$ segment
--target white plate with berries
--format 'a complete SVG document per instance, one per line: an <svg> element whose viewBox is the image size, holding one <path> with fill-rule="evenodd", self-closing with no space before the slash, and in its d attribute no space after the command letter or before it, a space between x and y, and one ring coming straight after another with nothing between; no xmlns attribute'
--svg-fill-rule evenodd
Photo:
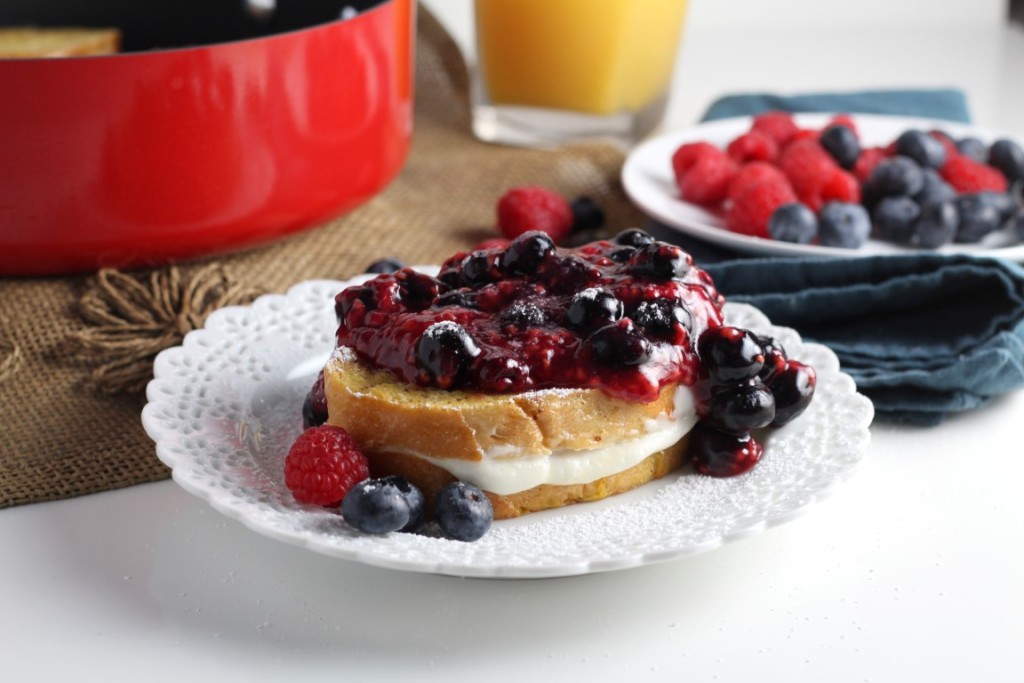
<svg viewBox="0 0 1024 683"><path fill-rule="evenodd" d="M650 217L694 238L745 254L841 257L931 251L992 256L1024 261L1024 211L1021 194L1024 183L1024 154L1021 143L1010 136L944 121L881 115L799 114L725 119L665 133L638 146L628 157L621 174L627 195ZM780 212L772 216L784 203L801 205ZM835 134L821 135L829 128L846 128Z"/></svg>
<svg viewBox="0 0 1024 683"><path fill-rule="evenodd" d="M399 570L488 578L531 578L564 576L629 568L704 552L791 519L828 494L864 460L874 408L840 369L835 355L824 346L802 342L793 330L774 327L758 310L743 304L726 304L727 322L778 339L791 356L814 366L817 372L815 399L799 418L765 436L763 456L752 470L732 478L711 478L687 469L609 499L494 522L484 536L472 542L453 540L427 526L422 533L365 534L348 525L338 510L297 503L285 482L285 457L303 428L303 399L335 345L334 294L366 277L344 282L318 280L300 283L283 295L265 295L249 306L224 308L211 314L204 328L187 334L182 345L163 351L156 359L141 420L161 460L171 468L174 481L221 512L264 535L342 559Z"/></svg>

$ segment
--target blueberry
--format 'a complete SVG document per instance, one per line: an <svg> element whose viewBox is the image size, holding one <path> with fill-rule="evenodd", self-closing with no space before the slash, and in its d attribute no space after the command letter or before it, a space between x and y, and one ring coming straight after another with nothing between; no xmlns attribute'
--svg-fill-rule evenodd
<svg viewBox="0 0 1024 683"><path fill-rule="evenodd" d="M613 238L613 242L616 244L638 248L643 247L654 242L654 238L646 232L639 229L633 228L622 231Z"/></svg>
<svg viewBox="0 0 1024 683"><path fill-rule="evenodd" d="M999 214L1001 225L1014 216L1018 207L1016 202L1011 194L1004 192L984 191L977 194L982 196L983 200L993 205Z"/></svg>
<svg viewBox="0 0 1024 683"><path fill-rule="evenodd" d="M839 202L829 202L824 205L819 213L819 239L823 246L855 249L861 247L869 237L871 230L871 221L866 209L858 204Z"/></svg>
<svg viewBox="0 0 1024 683"><path fill-rule="evenodd" d="M322 370L321 370L309 391L305 396L302 407L303 428L306 429L324 424L328 418L328 409L324 386L324 375Z"/></svg>
<svg viewBox="0 0 1024 683"><path fill-rule="evenodd" d="M989 147L988 163L1002 172L1011 184L1020 180L1024 180L1024 148L1012 140L1006 139L998 139Z"/></svg>
<svg viewBox="0 0 1024 683"><path fill-rule="evenodd" d="M460 266L462 282L469 287L477 288L500 279L501 275L497 264L499 257L496 253L485 251L474 251L465 257L461 262Z"/></svg>
<svg viewBox="0 0 1024 683"><path fill-rule="evenodd" d="M951 201L957 196L957 192L952 186L945 182L936 170L931 168L922 169L922 178L923 182L922 189L912 197L921 205L933 202Z"/></svg>
<svg viewBox="0 0 1024 683"><path fill-rule="evenodd" d="M669 299L660 298L641 302L634 311L631 317L634 323L649 335L669 335L674 329L676 324L680 324L689 332L692 327L692 317L689 311L677 302Z"/></svg>
<svg viewBox="0 0 1024 683"><path fill-rule="evenodd" d="M409 503L397 485L382 479L367 479L353 486L342 500L341 509L342 516L347 523L362 532L374 534L383 534L403 529L410 522L411 514Z"/></svg>
<svg viewBox="0 0 1024 683"><path fill-rule="evenodd" d="M657 281L667 281L684 275L690 268L691 260L688 254L679 247L662 242L653 242L638 249L631 257L629 263L629 270L633 275Z"/></svg>
<svg viewBox="0 0 1024 683"><path fill-rule="evenodd" d="M844 125L830 125L819 135L819 141L821 145L839 165L846 169L852 168L858 159L861 150L859 140L854 132Z"/></svg>
<svg viewBox="0 0 1024 683"><path fill-rule="evenodd" d="M765 359L764 350L758 338L751 331L731 326L723 326L705 331L701 336L698 343L698 353L712 379L720 383L742 382L756 377L763 367Z"/></svg>
<svg viewBox="0 0 1024 683"><path fill-rule="evenodd" d="M402 261L394 258L384 258L373 262L368 266L364 272L370 274L385 274L395 272L406 266Z"/></svg>
<svg viewBox="0 0 1024 683"><path fill-rule="evenodd" d="M775 338L762 335L756 335L758 341L761 346L764 357L764 364L758 375L761 380L767 382L786 367L787 355L782 345Z"/></svg>
<svg viewBox="0 0 1024 683"><path fill-rule="evenodd" d="M999 228L1002 222L999 208L984 192L973 194L963 194L957 197L955 204L959 218L959 223L955 241L961 243L975 243L980 241L986 236Z"/></svg>
<svg viewBox="0 0 1024 683"><path fill-rule="evenodd" d="M882 239L901 244L909 243L915 225L921 213L920 205L908 196L890 196L882 199L876 206L873 213L874 225Z"/></svg>
<svg viewBox="0 0 1024 683"><path fill-rule="evenodd" d="M727 477L741 474L751 469L759 460L763 452L762 445L748 434L738 435L723 433L699 422L690 434L690 458L697 472L714 477Z"/></svg>
<svg viewBox="0 0 1024 683"><path fill-rule="evenodd" d="M398 283L402 304L411 309L421 309L430 305L438 294L441 285L437 279L424 273L418 272L410 268L405 268L396 272L394 276Z"/></svg>
<svg viewBox="0 0 1024 683"><path fill-rule="evenodd" d="M808 207L801 203L796 202L783 205L777 208L771 215L768 222L768 231L772 238L776 240L794 243L805 244L809 243L818 235L818 222L816 216ZM836 126L837 129L848 130L845 126Z"/></svg>
<svg viewBox="0 0 1024 683"><path fill-rule="evenodd" d="M595 329L616 321L622 318L624 311L623 303L611 293L597 288L588 288L576 294L570 302L566 310L566 321L568 327L579 330Z"/></svg>
<svg viewBox="0 0 1024 683"><path fill-rule="evenodd" d="M946 151L941 142L934 137L920 130L911 129L904 132L898 137L895 143L896 154L904 156L914 160L918 164L923 167L938 168L942 166L946 159Z"/></svg>
<svg viewBox="0 0 1024 683"><path fill-rule="evenodd" d="M520 328L536 327L542 325L546 322L546 314L535 304L530 302L520 301L516 301L509 306L502 314L501 318L504 323Z"/></svg>
<svg viewBox="0 0 1024 683"><path fill-rule="evenodd" d="M988 155L988 146L981 140L975 137L965 137L956 142L956 146L960 154L980 163L987 163Z"/></svg>
<svg viewBox="0 0 1024 683"><path fill-rule="evenodd" d="M928 249L935 249L953 240L957 232L959 221L959 216L953 201L943 201L924 204L921 208L920 215L913 229L910 239L910 244L916 247Z"/></svg>
<svg viewBox="0 0 1024 683"><path fill-rule="evenodd" d="M628 262L637 249L633 247L624 246L614 250L609 253L609 258L616 263L624 263Z"/></svg>
<svg viewBox="0 0 1024 683"><path fill-rule="evenodd" d="M880 196L903 195L914 195L922 189L923 184L922 169L914 160L904 156L894 156L879 163L871 173L869 180L873 190L878 192Z"/></svg>
<svg viewBox="0 0 1024 683"><path fill-rule="evenodd" d="M415 530L422 522L425 512L425 496L419 488L412 484L404 477L397 475L392 475L381 478L384 484L394 486L401 493L409 507L409 522L397 531L410 532Z"/></svg>
<svg viewBox="0 0 1024 683"><path fill-rule="evenodd" d="M545 233L538 231L529 231L515 238L507 247L501 259L501 266L508 275L528 275L536 272L542 261L555 250L555 246L551 238Z"/></svg>
<svg viewBox="0 0 1024 683"><path fill-rule="evenodd" d="M631 320L626 317L619 321L605 326L598 329L587 338L586 344L597 359L606 363L630 366L643 364L651 357L651 345Z"/></svg>
<svg viewBox="0 0 1024 683"><path fill-rule="evenodd" d="M788 423L800 415L809 405L813 396L816 384L816 374L813 368L797 361L789 360L784 369L769 381L766 385L773 395L775 400L775 417L771 423L771 427L780 427Z"/></svg>
<svg viewBox="0 0 1024 683"><path fill-rule="evenodd" d="M572 231L576 233L596 230L602 227L605 221L605 214L603 209L592 199L586 196L581 196L571 202L570 207L572 211L573 219Z"/></svg>
<svg viewBox="0 0 1024 683"><path fill-rule="evenodd" d="M468 332L460 325L452 321L441 321L431 325L425 330L417 343L415 353L417 365L427 373L430 378L443 388L449 388L457 382L476 356L480 354L480 350Z"/></svg>
<svg viewBox="0 0 1024 683"><path fill-rule="evenodd" d="M435 515L444 534L450 539L468 542L477 540L487 533L492 524L493 518L493 508L489 498L477 487L464 481L456 481L445 486L438 493L434 502Z"/></svg>
<svg viewBox="0 0 1024 683"><path fill-rule="evenodd" d="M720 389L714 393L709 405L707 418L712 425L725 433L740 434L766 426L772 422L775 416L775 401L771 392L760 382L741 384Z"/></svg>

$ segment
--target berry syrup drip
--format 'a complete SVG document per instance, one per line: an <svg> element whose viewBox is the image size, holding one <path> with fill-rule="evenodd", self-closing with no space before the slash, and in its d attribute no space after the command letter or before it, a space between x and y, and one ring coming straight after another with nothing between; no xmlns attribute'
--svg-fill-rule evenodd
<svg viewBox="0 0 1024 683"><path fill-rule="evenodd" d="M597 241L575 249L556 248L547 234L528 231L506 246L456 254L445 262L435 278L405 268L347 289L336 296L337 344L353 348L365 363L389 371L402 381L426 387L457 388L492 393L512 393L549 388L597 388L617 398L640 402L654 401L667 383L692 385L700 379L701 365L694 341L707 331L721 326L723 299L706 273L680 247L656 241L640 230L627 230L610 241Z"/></svg>
<svg viewBox="0 0 1024 683"><path fill-rule="evenodd" d="M790 358L777 340L736 327L720 326L706 330L698 340L697 347L701 362L698 379L694 386L696 409L702 423L692 432L690 456L697 471L716 477L734 476L749 470L761 458L762 446L753 436L757 429L781 427L802 413L810 403L816 384L814 369Z"/></svg>

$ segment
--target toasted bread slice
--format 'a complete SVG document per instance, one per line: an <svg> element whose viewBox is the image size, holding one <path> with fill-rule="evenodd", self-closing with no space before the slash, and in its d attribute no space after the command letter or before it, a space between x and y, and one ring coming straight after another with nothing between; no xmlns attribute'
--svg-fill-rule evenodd
<svg viewBox="0 0 1024 683"><path fill-rule="evenodd" d="M437 461L447 461L462 468L468 463L516 460L592 451L643 437L657 422L674 419L677 410L691 410L692 406L677 406L678 386L666 386L655 402L643 403L620 400L596 389L561 389L499 395L418 387L401 383L388 372L369 368L348 349L340 349L324 367L324 386L330 423L347 429L367 455L374 475L402 474L430 496L456 477ZM543 484L521 491L498 493L484 489L493 502L497 519L586 500L594 500L630 489L664 475L681 465L685 449L685 438L655 452L622 470L590 481L566 484Z"/></svg>
<svg viewBox="0 0 1024 683"><path fill-rule="evenodd" d="M94 28L48 27L44 28L26 27L0 28L0 58L34 58L84 56L110 54L119 52L121 39L119 30L112 28Z"/></svg>

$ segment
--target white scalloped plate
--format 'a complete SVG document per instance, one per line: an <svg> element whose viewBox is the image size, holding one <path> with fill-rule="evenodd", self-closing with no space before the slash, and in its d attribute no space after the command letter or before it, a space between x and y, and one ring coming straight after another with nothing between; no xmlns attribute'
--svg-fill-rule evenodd
<svg viewBox="0 0 1024 683"><path fill-rule="evenodd" d="M667 560L709 550L791 519L826 494L864 459L874 408L840 369L835 355L822 345L802 342L793 330L772 327L764 315L748 305L727 304L729 322L778 337L790 355L813 364L819 374L816 396L806 414L767 437L763 459L750 473L727 479L715 479L684 471L610 499L496 522L486 536L473 544L416 534L363 535L349 528L337 514L296 503L283 483L283 462L288 448L301 429L300 408L305 394L333 346L335 327L333 296L350 282L310 281L298 284L285 295L265 295L247 307L230 307L213 312L203 329L188 333L182 345L161 352L156 360L141 420L161 460L172 468L174 481L218 510L262 534L332 556L387 568L463 576L502 578L551 577L621 569Z"/></svg>
<svg viewBox="0 0 1024 683"><path fill-rule="evenodd" d="M630 198L645 214L682 233L716 245L747 254L832 257L866 256L922 251L870 238L861 248L855 250L817 245L796 244L735 233L726 229L722 218L702 207L682 200L675 185L670 156L685 142L708 141L724 149L731 140L750 129L752 117L737 117L708 122L667 132L652 138L631 151L622 169L623 186ZM1003 137L1013 136L945 121L885 115L857 114L853 116L865 145L884 145L893 141L900 133L911 128L926 130L937 129L959 137L973 135L987 142ZM966 254L997 257L1024 262L1024 247L1007 227L989 235L980 244L948 244L935 251L944 254ZM821 128L832 118L833 114L796 114L795 119L799 126Z"/></svg>

